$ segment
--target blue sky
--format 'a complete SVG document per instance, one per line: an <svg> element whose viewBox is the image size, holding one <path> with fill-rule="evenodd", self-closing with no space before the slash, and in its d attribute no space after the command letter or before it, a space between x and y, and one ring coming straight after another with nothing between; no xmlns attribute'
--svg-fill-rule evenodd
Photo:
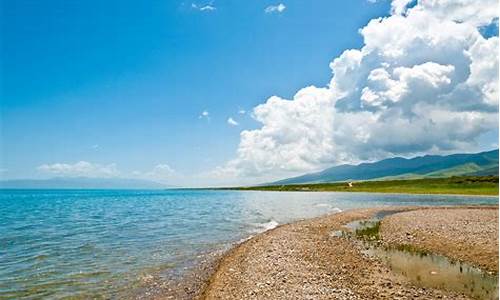
<svg viewBox="0 0 500 300"><path fill-rule="evenodd" d="M127 177L131 174L146 174L159 165L167 165L183 177L185 182L196 184L196 179L187 180L188 177L215 169L235 157L241 141L240 132L245 129L259 129L262 125L250 116L251 110L275 94L290 100L301 87L312 85L326 87L333 78L329 63L348 49L363 47L363 37L359 32L372 18L390 16L391 1L314 1L314 6L308 1L215 1L211 2L167 1L18 1L3 1L2 28L1 158L2 178L34 178L51 177L58 174L44 172L40 166L54 164L72 164L82 161L102 166L111 166L120 170L120 176ZM497 139L486 137L487 148ZM227 124L230 117L239 125Z"/></svg>
<svg viewBox="0 0 500 300"><path fill-rule="evenodd" d="M286 10L281 13L265 14L265 8L278 3L269 1L217 1L212 4L217 10L208 12L193 9L191 3L206 6L206 2L160 1L4 1L3 25L3 68L4 78L2 102L2 163L8 177L35 177L36 167L44 163L90 161L105 164L113 162L129 170L150 168L159 163L164 163L188 173L209 169L233 156L239 140L239 129L257 126L247 115L237 114L240 109L249 110L273 94L291 95L300 87L310 84L326 85L330 76L328 62L346 48L359 46L362 42L357 30L372 17L387 13L387 3L373 5L364 1L318 1L313 7L302 1L287 1ZM231 116L240 123L240 127L229 127L225 120ZM197 118L204 109L210 113L210 122Z"/></svg>

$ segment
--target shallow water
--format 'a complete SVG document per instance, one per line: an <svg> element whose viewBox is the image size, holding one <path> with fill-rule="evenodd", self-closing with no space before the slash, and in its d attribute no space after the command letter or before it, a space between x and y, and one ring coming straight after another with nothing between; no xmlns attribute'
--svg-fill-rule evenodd
<svg viewBox="0 0 500 300"><path fill-rule="evenodd" d="M396 213L398 211L381 211L371 219L354 221L345 225L345 228L359 236L364 238L364 244L366 248L363 252L368 255L380 258L392 271L404 276L416 285L428 288L436 288L465 294L477 299L493 300L498 299L498 275L490 274L468 264L459 262L455 262L443 256L435 254L415 251L385 248L372 241L367 241L367 236L362 235L368 230L375 228L385 216ZM332 235L339 237L347 234L341 231L336 231Z"/></svg>
<svg viewBox="0 0 500 300"><path fill-rule="evenodd" d="M225 249L233 243L282 223L352 208L392 205L419 205L498 204L498 198L455 196L390 195L361 193L251 192L195 190L141 191L124 190L0 190L0 298L57 298L72 297L81 298L100 297L107 298L125 294L141 284L141 279L150 274L164 273L180 275L203 255L218 250Z"/></svg>
<svg viewBox="0 0 500 300"><path fill-rule="evenodd" d="M498 299L498 276L490 275L472 266L462 263L455 263L440 255L416 253L392 249L371 248L365 252L369 255L374 255L382 259L390 267L392 271L403 275L419 286L436 288L463 293L477 299Z"/></svg>

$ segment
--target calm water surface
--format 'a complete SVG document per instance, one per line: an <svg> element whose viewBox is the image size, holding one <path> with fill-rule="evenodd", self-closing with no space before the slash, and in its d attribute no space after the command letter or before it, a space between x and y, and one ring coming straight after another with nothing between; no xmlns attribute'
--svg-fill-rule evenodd
<svg viewBox="0 0 500 300"><path fill-rule="evenodd" d="M256 192L184 190L152 191L86 190L0 190L0 298L59 298L115 297L137 286L143 277L167 270L171 273L181 274L183 269L195 262L200 255L227 248L231 244L272 227L278 224L352 208L392 205L447 205L470 204L498 204L498 197L397 195L357 193Z"/></svg>

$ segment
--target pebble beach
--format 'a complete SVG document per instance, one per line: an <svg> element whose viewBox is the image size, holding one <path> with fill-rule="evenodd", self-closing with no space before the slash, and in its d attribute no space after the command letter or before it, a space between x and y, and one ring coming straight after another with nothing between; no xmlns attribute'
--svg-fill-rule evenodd
<svg viewBox="0 0 500 300"><path fill-rule="evenodd" d="M491 274L498 274L498 206L478 207L461 207L456 208L404 207L357 209L283 225L258 235L234 247L214 263L213 272L206 274L203 284L197 283L198 290L183 294L178 288L154 298L217 299L475 299L463 292L422 286L392 271L381 259L364 254L364 244L353 238L338 236L331 233L340 230L345 230L345 225L353 221L371 218L382 211L392 213L381 220L379 245L396 246L407 242L417 249L436 252L450 258L479 266ZM461 251L468 254L459 255ZM463 251L466 248L474 251Z"/></svg>

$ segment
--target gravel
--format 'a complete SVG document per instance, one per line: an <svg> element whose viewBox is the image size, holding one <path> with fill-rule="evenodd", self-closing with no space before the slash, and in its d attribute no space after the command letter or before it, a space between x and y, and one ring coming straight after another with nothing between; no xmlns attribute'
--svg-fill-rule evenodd
<svg viewBox="0 0 500 300"><path fill-rule="evenodd" d="M379 209L364 209L348 211L319 218L283 225L252 238L229 251L222 260L199 298L204 299L437 299L441 298L456 299L469 299L465 295L434 289L418 287L412 284L405 278L392 272L380 260L364 255L359 242L354 239L332 235L333 231L342 229L343 225L351 221L372 217ZM385 232L389 232L391 227L387 227ZM396 210L403 210L400 206Z"/></svg>
<svg viewBox="0 0 500 300"><path fill-rule="evenodd" d="M493 273L498 273L499 240L498 235L498 207L485 207L457 208L447 207L449 208L418 210L405 212L392 215L383 219L380 228L380 235L383 242L387 245L411 245L417 249L440 254L459 261L466 262Z"/></svg>

